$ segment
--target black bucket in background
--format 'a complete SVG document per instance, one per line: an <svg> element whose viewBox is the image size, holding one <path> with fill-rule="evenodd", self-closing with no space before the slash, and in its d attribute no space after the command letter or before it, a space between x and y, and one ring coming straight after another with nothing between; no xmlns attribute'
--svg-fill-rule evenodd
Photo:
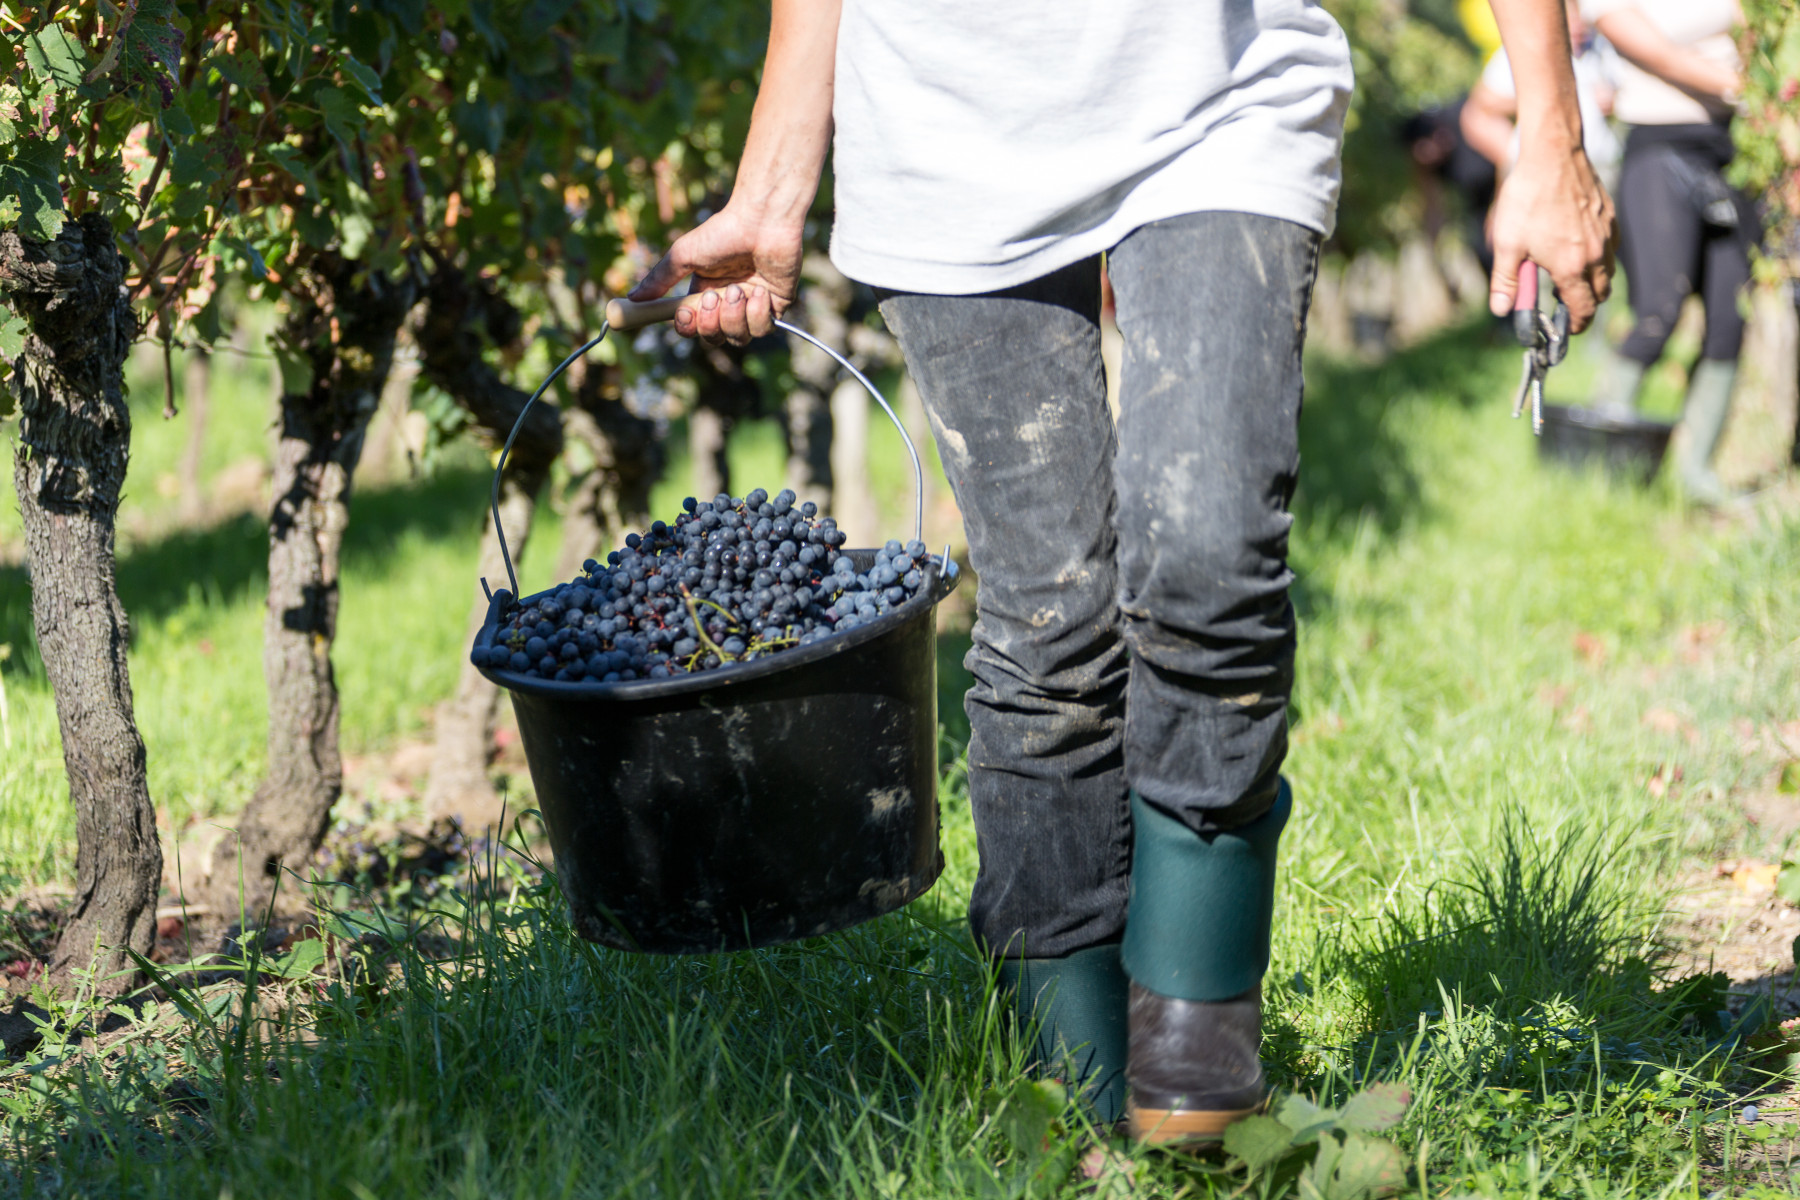
<svg viewBox="0 0 1800 1200"><path fill-rule="evenodd" d="M935 606L957 585L952 563L943 578L932 570L920 594L871 624L760 660L669 679L608 684L559 682L483 668L483 674L510 693L562 889L580 935L615 948L663 953L705 953L765 946L840 930L897 909L927 891L943 868L938 842ZM492 604L476 645L491 645L502 614ZM874 551L849 551L862 570L873 563Z"/></svg>
<svg viewBox="0 0 1800 1200"><path fill-rule="evenodd" d="M1674 424L1641 417L1609 415L1590 408L1546 405L1543 410L1544 422L1539 445L1540 458L1578 467L1599 463L1615 476L1646 485L1656 476L1667 450Z"/></svg>

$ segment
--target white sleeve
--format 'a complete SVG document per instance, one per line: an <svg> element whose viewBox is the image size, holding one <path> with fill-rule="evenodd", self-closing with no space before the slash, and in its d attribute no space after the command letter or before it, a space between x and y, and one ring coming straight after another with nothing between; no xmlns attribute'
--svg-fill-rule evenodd
<svg viewBox="0 0 1800 1200"><path fill-rule="evenodd" d="M1480 78L1481 84L1497 94L1509 98L1516 97L1516 87L1510 67L1510 63L1506 50L1502 47L1492 55L1484 68Z"/></svg>
<svg viewBox="0 0 1800 1200"><path fill-rule="evenodd" d="M1580 0L1580 14L1583 19L1591 24L1614 11L1634 6L1634 0Z"/></svg>
<svg viewBox="0 0 1800 1200"><path fill-rule="evenodd" d="M1621 59L1616 49L1603 37L1596 34L1595 39L1588 53L1581 57L1591 61L1591 69L1597 82L1613 89L1618 88L1621 73L1620 69Z"/></svg>

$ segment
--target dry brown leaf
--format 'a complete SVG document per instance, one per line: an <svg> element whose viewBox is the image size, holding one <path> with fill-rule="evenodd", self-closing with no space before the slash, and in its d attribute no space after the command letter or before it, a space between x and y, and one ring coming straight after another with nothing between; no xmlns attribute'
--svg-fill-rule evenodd
<svg viewBox="0 0 1800 1200"><path fill-rule="evenodd" d="M1605 644L1599 636L1586 631L1579 631L1574 635L1573 644L1577 656L1591 665L1600 666L1606 661L1608 654Z"/></svg>
<svg viewBox="0 0 1800 1200"><path fill-rule="evenodd" d="M1723 621L1711 621L1697 625L1685 627L1677 634L1677 641L1681 649L1681 657L1687 663L1697 663L1711 658L1716 648L1716 644L1727 630Z"/></svg>
<svg viewBox="0 0 1800 1200"><path fill-rule="evenodd" d="M1659 799L1663 798L1672 790L1678 788L1684 776L1683 768L1678 764L1660 764L1646 782L1646 788L1652 796Z"/></svg>
<svg viewBox="0 0 1800 1200"><path fill-rule="evenodd" d="M1642 724L1658 733L1666 736L1683 735L1693 741L1694 733L1692 725L1684 717L1670 709L1659 706L1648 710L1642 718Z"/></svg>
<svg viewBox="0 0 1800 1200"><path fill-rule="evenodd" d="M1740 863L1730 874L1729 878L1738 887L1746 891L1759 892L1773 890L1780 871L1780 865L1749 860Z"/></svg>

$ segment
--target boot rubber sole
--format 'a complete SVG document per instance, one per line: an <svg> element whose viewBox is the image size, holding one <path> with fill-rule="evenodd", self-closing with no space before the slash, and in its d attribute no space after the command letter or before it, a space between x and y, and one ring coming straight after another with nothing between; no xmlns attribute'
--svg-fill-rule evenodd
<svg viewBox="0 0 1800 1200"><path fill-rule="evenodd" d="M1266 1101L1253 1106L1232 1110L1149 1109L1132 1104L1128 1107L1129 1132L1133 1140L1149 1145L1172 1145L1219 1142L1227 1128L1237 1122L1262 1111L1266 1106Z"/></svg>

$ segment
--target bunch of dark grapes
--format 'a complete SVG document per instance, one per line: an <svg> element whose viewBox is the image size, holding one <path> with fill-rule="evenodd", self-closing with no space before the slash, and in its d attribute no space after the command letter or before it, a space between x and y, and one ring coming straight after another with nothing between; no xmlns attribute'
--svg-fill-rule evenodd
<svg viewBox="0 0 1800 1200"><path fill-rule="evenodd" d="M614 682L666 678L753 660L863 625L905 603L923 588L927 567L943 565L920 541L888 541L866 572L841 551L846 539L830 517L819 518L815 503L798 504L791 489L774 495L758 488L742 499L721 494L707 503L688 498L673 525L657 520L646 532L627 535L625 548L584 564L584 575L522 606L503 594L502 623L491 646L476 645L470 658L479 667L562 681Z"/></svg>

